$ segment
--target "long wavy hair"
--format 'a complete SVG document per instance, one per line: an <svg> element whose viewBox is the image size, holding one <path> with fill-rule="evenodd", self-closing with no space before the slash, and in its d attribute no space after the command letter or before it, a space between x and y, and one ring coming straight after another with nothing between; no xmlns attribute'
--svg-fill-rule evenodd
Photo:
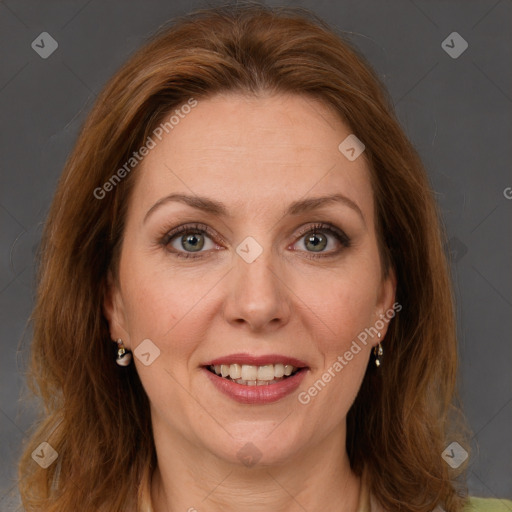
<svg viewBox="0 0 512 512"><path fill-rule="evenodd" d="M103 186L146 140L168 113L194 97L198 101L226 91L243 94L284 93L316 98L335 112L365 144L376 213L376 230L385 274L394 268L397 278L396 299L404 308L391 322L385 340L385 362L378 370L369 363L358 395L347 416L347 451L353 471L360 476L365 467L371 492L382 506L392 511L427 512L440 505L448 512L460 512L467 498L464 471L454 472L440 456L452 439L469 449L455 413L460 410L457 389L457 343L450 273L444 249L445 232L429 181L419 156L399 125L389 95L369 65L344 37L310 12L299 8L271 8L253 3L204 9L180 17L164 27L118 71L101 92L84 125L60 179L45 226L41 246L36 305L32 316L33 336L27 376L30 390L42 399L41 415L27 442L18 468L19 488L24 510L54 512L77 510L127 511L141 509L141 489L147 488L156 460L148 399L134 367L120 368L115 363L116 346L111 340L102 307L109 270L116 276L127 208L138 171L136 167L99 199L94 192ZM44 470L30 456L40 442L48 442L58 454L57 460Z"/></svg>

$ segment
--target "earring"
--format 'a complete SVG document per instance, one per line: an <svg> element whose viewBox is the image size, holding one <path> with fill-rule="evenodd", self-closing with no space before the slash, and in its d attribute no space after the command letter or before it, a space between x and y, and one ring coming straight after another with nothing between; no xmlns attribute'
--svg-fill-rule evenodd
<svg viewBox="0 0 512 512"><path fill-rule="evenodd" d="M119 366L127 366L131 363L132 357L132 355L130 351L124 347L124 346L121 339L119 339L115 341L117 343L118 347L116 362Z"/></svg>
<svg viewBox="0 0 512 512"><path fill-rule="evenodd" d="M379 359L383 354L383 349L381 345L380 340L378 345L374 347L373 352L375 356L375 363L376 367L380 367L381 363L380 359ZM381 338L381 334L379 331L378 333L378 337L379 339Z"/></svg>

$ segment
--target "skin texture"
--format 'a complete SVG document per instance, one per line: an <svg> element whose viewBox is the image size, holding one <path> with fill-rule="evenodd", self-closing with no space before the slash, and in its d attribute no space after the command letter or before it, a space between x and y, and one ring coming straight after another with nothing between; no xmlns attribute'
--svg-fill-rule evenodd
<svg viewBox="0 0 512 512"><path fill-rule="evenodd" d="M129 208L120 261L118 286L113 278L104 307L113 340L119 337L132 352L146 338L160 349L160 356L148 367L133 357L143 385L149 397L158 465L152 480L152 498L155 511L250 511L357 510L360 481L351 471L345 448L346 414L357 396L376 336L305 406L296 397L308 388L349 349L355 337L393 306L396 286L394 274L383 280L374 225L374 209L369 170L363 155L351 163L337 148L352 131L321 103L305 97L289 95L251 97L228 93L200 101L143 160ZM280 354L301 359L310 368L298 391L276 402L264 405L239 404L217 391L200 367L209 360L242 351L253 355ZM230 216L220 217L177 202L167 202L153 209L144 222L144 217L157 201L172 193L205 196L225 204ZM363 217L344 203L329 203L314 211L284 216L285 208L295 200L340 193L358 205ZM204 246L198 254L180 242L184 232L170 241L161 239L174 227L188 223L205 223L214 235L204 234ZM308 228L318 222L331 223L351 238L347 248L326 230L315 230L328 245L316 251L308 241ZM256 260L249 264L235 252L238 245L250 235L264 250ZM259 462L250 468L242 464L236 452L250 442L262 453ZM185 259L175 253L203 256Z"/></svg>

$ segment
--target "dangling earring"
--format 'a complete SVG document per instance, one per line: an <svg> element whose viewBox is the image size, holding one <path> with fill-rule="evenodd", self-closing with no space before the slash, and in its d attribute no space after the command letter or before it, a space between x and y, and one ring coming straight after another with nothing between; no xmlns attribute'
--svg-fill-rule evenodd
<svg viewBox="0 0 512 512"><path fill-rule="evenodd" d="M118 347L116 362L119 366L127 366L131 363L132 357L132 355L130 351L124 347L124 346L121 339L119 339L115 341L117 343Z"/></svg>
<svg viewBox="0 0 512 512"><path fill-rule="evenodd" d="M379 342L378 346L374 346L373 352L375 356L375 363L376 367L380 367L381 363L380 359L379 359L383 354L383 350L380 341ZM380 340L381 336L381 334L379 331L378 333L378 337Z"/></svg>

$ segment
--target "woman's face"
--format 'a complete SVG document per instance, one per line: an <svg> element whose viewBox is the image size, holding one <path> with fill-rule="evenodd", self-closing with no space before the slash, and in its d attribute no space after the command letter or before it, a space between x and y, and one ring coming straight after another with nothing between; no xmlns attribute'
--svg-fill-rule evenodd
<svg viewBox="0 0 512 512"><path fill-rule="evenodd" d="M323 442L344 450L345 417L359 390L377 336L360 336L394 305L395 276L383 280L374 225L374 210L369 171L363 154L352 162L337 148L351 130L319 102L299 96L285 95L256 98L227 94L200 101L169 130L142 161L129 207L121 253L118 287L113 285L105 306L113 340L121 337L126 347L135 352L134 362L150 401L155 442L168 443L187 457L193 453L237 463L275 463L299 459ZM214 374L210 365L216 366L224 376ZM334 196L338 199L315 201L319 197ZM173 234L177 227L186 228L184 232Z"/></svg>

